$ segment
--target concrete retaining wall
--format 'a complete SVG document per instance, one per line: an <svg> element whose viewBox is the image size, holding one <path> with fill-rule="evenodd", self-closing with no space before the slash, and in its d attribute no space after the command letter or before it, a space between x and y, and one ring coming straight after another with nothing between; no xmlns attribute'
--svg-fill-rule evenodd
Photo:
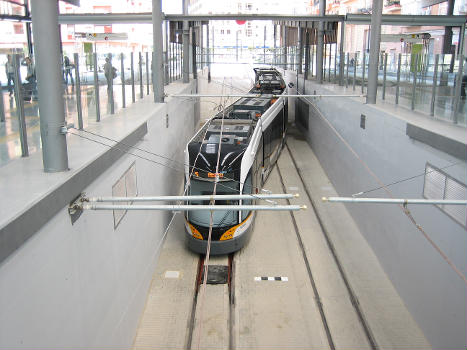
<svg viewBox="0 0 467 350"><path fill-rule="evenodd" d="M449 175L465 185L467 174L466 162L407 136L407 123L370 105L365 105L362 99L324 98L316 101L314 106L309 105L308 129L298 124L340 196L347 196L381 186L365 168L363 162L386 184L424 173L426 162L441 168L453 163L461 163L443 170ZM397 206L356 204L346 206L371 246L391 280L417 322L434 348L466 348L466 285L428 241ZM462 272L466 275L467 257L467 230L435 206L410 206L409 208L417 222ZM395 198L423 198L424 175L389 187ZM306 83L306 94L333 94L328 90L310 81ZM366 197L389 197L382 189L362 195ZM356 157L332 129L330 125L349 143L361 159ZM365 129L360 126L362 114L366 116Z"/></svg>
<svg viewBox="0 0 467 350"><path fill-rule="evenodd" d="M153 212L127 212L118 226L114 229L114 220L112 211L86 212L72 225L64 202L58 212L6 258L0 266L0 349L25 348L127 348L131 347L164 234L171 213ZM162 155L169 159L135 150L130 151L152 161L123 154L107 164L100 175L95 171L86 173L86 168L96 164L95 160L111 151L105 147L80 139L74 143L74 137L69 136L71 168L66 184L69 197L83 191L90 196L111 196L113 186L134 162L136 167L138 195L162 195L177 194L181 188L183 176L183 150L188 139L193 133L199 115L192 101L169 100L164 104L153 104L149 97L145 101L128 108L122 116L117 115L104 120L97 128L105 128L107 136L124 132L120 139L142 126L147 127L147 133L136 143L137 147ZM194 83L169 87L171 93L191 93L195 91ZM80 189L81 181L73 181L84 173L90 183ZM90 158L78 164L72 160L84 157ZM36 207L47 196L33 200ZM58 189L64 184L55 184L49 194ZM125 118L138 120L125 125Z"/></svg>

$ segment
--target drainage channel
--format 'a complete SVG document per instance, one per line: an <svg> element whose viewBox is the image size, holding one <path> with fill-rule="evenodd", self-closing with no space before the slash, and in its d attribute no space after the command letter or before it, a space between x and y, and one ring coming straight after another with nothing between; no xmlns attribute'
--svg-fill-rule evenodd
<svg viewBox="0 0 467 350"><path fill-rule="evenodd" d="M224 302L221 300L213 300L207 293L203 295L203 287L204 275L206 270L205 259L205 255L200 255L195 283L195 289L191 311L189 319L186 349L199 349L206 346L199 345L207 340L202 338L203 333L202 330L205 325L205 321L211 318L209 305L218 304ZM206 288L220 288L220 296L227 285L228 302L229 304L226 329L222 329L224 324L220 322L216 331L219 334L225 334L224 348L219 343L218 348L233 349L233 343L234 303L235 298L233 277L234 271L234 254L229 254L225 263L221 264L212 264L213 257L210 258L211 262L207 268L207 275ZM221 262L225 262L224 258ZM220 298L217 295L216 299Z"/></svg>

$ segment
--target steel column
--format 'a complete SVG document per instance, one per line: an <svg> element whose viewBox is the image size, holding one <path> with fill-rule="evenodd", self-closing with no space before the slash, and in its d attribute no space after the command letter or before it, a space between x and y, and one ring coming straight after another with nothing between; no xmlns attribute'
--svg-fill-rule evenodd
<svg viewBox="0 0 467 350"><path fill-rule="evenodd" d="M338 51L337 40L335 44L335 48L334 55L335 53L334 62L334 78L333 82L336 83L337 75L337 58L338 54L336 53L338 53L337 49Z"/></svg>
<svg viewBox="0 0 467 350"><path fill-rule="evenodd" d="M168 45L168 62L169 74L169 78L168 83L171 83L173 80L173 46L171 42L169 42Z"/></svg>
<svg viewBox="0 0 467 350"><path fill-rule="evenodd" d="M140 91L140 98L141 100L144 96L143 78L142 63L142 54L140 51L138 54L139 61L138 64L139 69Z"/></svg>
<svg viewBox="0 0 467 350"><path fill-rule="evenodd" d="M430 107L430 116L434 116L435 105L436 97L437 80L438 68L439 58L439 54L436 54L435 56L434 69L433 78L432 89L432 93Z"/></svg>
<svg viewBox="0 0 467 350"><path fill-rule="evenodd" d="M300 28L299 26L298 30L299 40L299 50L298 65L297 74L302 74L303 72L302 66L303 64L303 60L304 40L304 28Z"/></svg>
<svg viewBox="0 0 467 350"><path fill-rule="evenodd" d="M197 73L197 66L196 43L196 34L195 27L192 27L192 59L193 75L193 79L197 79L198 78Z"/></svg>
<svg viewBox="0 0 467 350"><path fill-rule="evenodd" d="M165 21L164 23L165 27L165 63L164 67L165 77L164 85L168 85L170 82L170 70L169 51L170 47L169 36L169 24L168 26L169 21ZM151 65L151 69L154 70L154 61L152 61ZM154 57L153 53L151 56Z"/></svg>
<svg viewBox="0 0 467 350"><path fill-rule="evenodd" d="M310 69L312 78L314 75L314 70L315 66L314 62L315 50L315 46L314 44L310 44L311 48L310 63L311 67Z"/></svg>
<svg viewBox="0 0 467 350"><path fill-rule="evenodd" d="M325 44L323 44L323 83L326 79L326 61L327 49L327 45Z"/></svg>
<svg viewBox="0 0 467 350"><path fill-rule="evenodd" d="M146 63L146 75L147 91L147 95L151 94L150 93L150 86L149 69L149 52L147 52L145 53Z"/></svg>
<svg viewBox="0 0 467 350"><path fill-rule="evenodd" d="M310 66L310 34L307 30L306 32L305 35L305 67L304 78L305 80L308 79L309 70ZM302 91L305 91L305 81L304 84L304 90Z"/></svg>
<svg viewBox="0 0 467 350"><path fill-rule="evenodd" d="M77 111L78 123L78 127L81 131L83 128L82 108L81 99L81 89L80 82L79 61L79 57L78 53L74 53L75 75L75 85L76 95Z"/></svg>
<svg viewBox="0 0 467 350"><path fill-rule="evenodd" d="M132 103L134 103L136 102L135 83L134 64L134 54L135 53L131 52L130 57L130 62L131 68L130 66L131 80L132 98Z"/></svg>
<svg viewBox="0 0 467 350"><path fill-rule="evenodd" d="M96 107L95 105L96 111L96 121L99 122L100 120L100 99L99 82L98 78L97 61L97 54L95 51L93 54L93 63L94 67L93 71L94 75L94 91L95 99Z"/></svg>
<svg viewBox="0 0 467 350"><path fill-rule="evenodd" d="M324 36L325 22L320 21L318 26L317 57L316 67L317 71L317 80L319 84L323 84L323 64ZM326 8L326 0L319 0L319 15L324 17Z"/></svg>
<svg viewBox="0 0 467 350"><path fill-rule="evenodd" d="M14 76L14 92L16 107L16 115L18 119L18 123L22 157L26 157L29 156L27 137L27 131L25 119L24 105L24 101L22 91L22 82L20 72L20 54L13 54Z"/></svg>
<svg viewBox="0 0 467 350"><path fill-rule="evenodd" d="M411 102L411 110L414 110L415 108L415 98L416 90L417 76L418 66L419 56L417 53L415 56L415 61L413 78Z"/></svg>
<svg viewBox="0 0 467 350"><path fill-rule="evenodd" d="M382 96L382 100L385 100L386 86L386 81L387 67L387 63L388 55L389 54L385 53L384 58L383 75L383 79Z"/></svg>
<svg viewBox="0 0 467 350"><path fill-rule="evenodd" d="M211 36L212 34L212 53L211 62L215 62L215 40L214 42L215 36L215 32L213 29Z"/></svg>
<svg viewBox="0 0 467 350"><path fill-rule="evenodd" d="M66 135L60 131L65 124L65 109L63 97L63 88L62 83L63 79L61 65L62 59L60 53L60 43L58 17L58 2L52 1L31 0L31 9L35 50L35 62L36 66L41 68L36 70L39 97L40 123L44 172L58 172L68 170L68 160L66 139Z"/></svg>
<svg viewBox="0 0 467 350"><path fill-rule="evenodd" d="M346 56L347 56L346 59L347 66L346 67L346 72L345 85L346 89L348 87L348 83L349 69L349 53L347 53Z"/></svg>
<svg viewBox="0 0 467 350"><path fill-rule="evenodd" d="M26 22L25 24L26 30L26 34L28 50L28 54L31 58L32 60L33 54L33 50L32 35L31 24L30 22ZM24 6L25 14L24 12L25 17L30 17L30 13L29 6L28 1L24 2Z"/></svg>
<svg viewBox="0 0 467 350"><path fill-rule="evenodd" d="M189 29L188 22L184 20L183 25L183 49L182 53L183 63L183 83L189 83L189 40L190 42L189 35Z"/></svg>
<svg viewBox="0 0 467 350"><path fill-rule="evenodd" d="M206 60L208 68L208 83L212 82L211 81L211 71L210 52L210 47L209 28L209 21L208 24L206 26L206 47L207 51L206 56Z"/></svg>
<svg viewBox="0 0 467 350"><path fill-rule="evenodd" d="M456 83L454 101L454 114L453 121L456 125L458 122L458 114L460 106L460 100L462 85L463 74L464 64L464 55L461 54L459 57L459 64L458 71L456 79Z"/></svg>
<svg viewBox="0 0 467 350"><path fill-rule="evenodd" d="M114 108L114 103L113 84L113 73L111 68L110 73L110 80L108 81L107 88L108 98L110 105L110 114L112 114L113 115L115 111ZM112 54L110 53L108 54L110 66L113 67L112 64Z"/></svg>
<svg viewBox="0 0 467 350"><path fill-rule="evenodd" d="M122 108L126 108L126 99L125 84L125 80L124 61L124 54L122 53L120 54L121 66L121 75L122 93Z"/></svg>
<svg viewBox="0 0 467 350"><path fill-rule="evenodd" d="M398 56L398 63L397 72L396 89L395 104L397 105L399 101L400 83L401 62L401 53L399 53Z"/></svg>
<svg viewBox="0 0 467 350"><path fill-rule="evenodd" d="M189 76L190 72L189 65L190 65L189 60L189 54L190 48L189 43L190 39L189 34L190 32L189 23L186 19L183 23L183 35L182 39L183 45L182 50L183 66L182 71L183 69L183 83L189 83L190 78ZM188 0L182 0L182 7L184 15L188 15Z"/></svg>
<svg viewBox="0 0 467 350"><path fill-rule="evenodd" d="M162 23L163 19L161 7L161 0L152 0L153 39L153 66L152 77L154 97L154 102L164 102L164 87L163 78L164 74L163 57L163 42Z"/></svg>
<svg viewBox="0 0 467 350"><path fill-rule="evenodd" d="M465 33L466 25L464 22L461 27L459 29L459 34L458 55L460 55L464 53L464 49Z"/></svg>
<svg viewBox="0 0 467 350"><path fill-rule="evenodd" d="M277 63L276 43L277 37L277 26L275 23L273 26L273 55L274 65L278 64Z"/></svg>
<svg viewBox="0 0 467 350"><path fill-rule="evenodd" d="M344 50L345 30L345 22L341 20L340 25L340 33L339 54L340 61L339 66L339 85L343 87L344 75L344 69L345 63L344 58L345 60ZM348 60L347 63L348 65Z"/></svg>
<svg viewBox="0 0 467 350"><path fill-rule="evenodd" d="M287 42L288 38L287 33L287 28L285 24L283 26L283 66L284 71L285 70L287 70L288 64L288 56L287 58L288 53L288 49Z"/></svg>
<svg viewBox="0 0 467 350"><path fill-rule="evenodd" d="M356 74L358 63L358 54L357 51L354 55L353 73L353 76L352 87L355 92L356 80Z"/></svg>
<svg viewBox="0 0 467 350"><path fill-rule="evenodd" d="M368 80L367 97L366 102L370 104L376 104L378 81L379 57L381 34L382 14L383 0L372 0L372 7L370 35L370 50L369 67ZM364 78L362 84L362 93L363 91Z"/></svg>
<svg viewBox="0 0 467 350"><path fill-rule="evenodd" d="M365 81L366 63L366 53L367 52L363 51L362 68L362 78L361 87L361 91L362 95L364 93ZM377 85L376 86L377 88ZM368 92L368 89L367 90Z"/></svg>

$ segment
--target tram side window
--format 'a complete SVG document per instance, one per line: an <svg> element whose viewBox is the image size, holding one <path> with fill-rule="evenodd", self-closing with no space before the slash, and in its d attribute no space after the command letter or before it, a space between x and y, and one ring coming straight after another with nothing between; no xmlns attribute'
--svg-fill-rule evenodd
<svg viewBox="0 0 467 350"><path fill-rule="evenodd" d="M270 125L264 132L264 140L263 142L264 146L263 150L264 154L264 167L267 168L269 167L269 162L270 162L269 158L272 151L272 144L271 146L272 138L272 125Z"/></svg>
<svg viewBox="0 0 467 350"><path fill-rule="evenodd" d="M252 174L251 169L245 180L243 189L242 194L251 194L253 193ZM250 211L242 211L241 214L241 221L245 220L248 215L249 215ZM246 199L248 200L242 200L242 204L245 205L250 205L254 202L250 199Z"/></svg>

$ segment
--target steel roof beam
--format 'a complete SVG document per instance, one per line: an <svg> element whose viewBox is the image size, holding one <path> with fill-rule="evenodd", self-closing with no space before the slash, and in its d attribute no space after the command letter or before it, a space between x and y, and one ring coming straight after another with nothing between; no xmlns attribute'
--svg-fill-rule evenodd
<svg viewBox="0 0 467 350"><path fill-rule="evenodd" d="M285 21L297 21L314 22L325 21L329 22L344 21L349 24L370 24L371 20L371 15L359 14L347 14L346 16L328 15L324 17L316 16L297 16L263 15L193 15L165 14L163 20L180 21L186 19L190 21L231 20L262 20ZM100 24L123 23L152 23L152 13L128 13L126 14L63 14L59 15L59 24ZM452 26L457 27L461 26L467 22L467 17L460 15L451 16L427 15L383 15L382 20L382 25L419 26ZM2 15L0 18L7 20L30 21L30 17L18 16Z"/></svg>
<svg viewBox="0 0 467 350"><path fill-rule="evenodd" d="M460 15L451 16L433 15L386 15L382 14L382 25L416 26L461 26L467 22L467 17ZM348 24L370 24L371 20L371 15L359 14L347 14L345 21Z"/></svg>
<svg viewBox="0 0 467 350"><path fill-rule="evenodd" d="M320 16L290 16L259 14L251 14L247 15L243 14L201 15L164 14L164 20L177 21L200 21L223 20L262 20L285 21L298 21L321 22L319 21L330 22L343 21L345 16L336 15ZM152 23L152 13L123 13L121 14L63 14L59 15L59 24L99 24L122 23Z"/></svg>

